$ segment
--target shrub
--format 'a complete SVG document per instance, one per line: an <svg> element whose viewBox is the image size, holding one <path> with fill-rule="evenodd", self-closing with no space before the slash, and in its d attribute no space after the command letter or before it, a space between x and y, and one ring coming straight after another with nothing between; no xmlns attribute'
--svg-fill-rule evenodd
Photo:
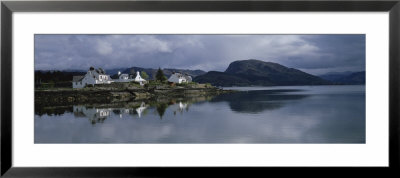
<svg viewBox="0 0 400 178"><path fill-rule="evenodd" d="M141 86L139 82L131 81L130 83L129 81L129 86L140 87L141 87Z"/></svg>
<svg viewBox="0 0 400 178"><path fill-rule="evenodd" d="M159 68L156 74L156 78L155 76L156 80L161 81L166 81L167 79L164 74L162 70Z"/></svg>

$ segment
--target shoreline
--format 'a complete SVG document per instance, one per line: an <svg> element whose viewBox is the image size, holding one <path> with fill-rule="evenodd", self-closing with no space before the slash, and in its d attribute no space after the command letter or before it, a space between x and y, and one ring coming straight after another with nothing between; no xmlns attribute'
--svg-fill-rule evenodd
<svg viewBox="0 0 400 178"><path fill-rule="evenodd" d="M164 100L188 98L208 96L216 96L222 94L243 91L239 88L248 88L246 87L225 87L223 88L207 85L177 86L161 85L149 87L133 87L129 84L124 86L111 86L111 87L102 85L80 89L68 88L35 89L34 95L35 101L34 99L35 106L58 106L76 104L112 103L136 101L140 101L151 100L151 101ZM289 87L291 86L268 86L268 88L282 88ZM314 87L312 86L306 86L299 86L302 87ZM346 85L350 87L355 85Z"/></svg>
<svg viewBox="0 0 400 178"><path fill-rule="evenodd" d="M193 87L169 87L159 86L161 87L141 88L127 88L97 87L80 89L66 88L38 89L40 90L35 89L35 106L51 106L75 104L107 103L112 103L147 100L159 100L179 98L185 98L207 96L216 96L222 94L235 92L235 90L226 90L214 87L203 87L199 88Z"/></svg>

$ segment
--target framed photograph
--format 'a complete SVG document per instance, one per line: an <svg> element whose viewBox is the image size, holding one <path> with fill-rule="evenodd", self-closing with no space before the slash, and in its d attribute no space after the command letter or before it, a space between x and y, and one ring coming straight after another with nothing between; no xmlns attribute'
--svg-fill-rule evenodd
<svg viewBox="0 0 400 178"><path fill-rule="evenodd" d="M400 1L164 1L3 1L1 5L1 174L5 176L55 176L94 177L161 176L176 175L193 171L208 174L212 171L239 173L272 171L281 172L283 167L305 173L311 168L325 169L334 167L354 171L370 171L372 167L380 171L391 171L399 168L399 114L398 110L399 92L399 33Z"/></svg>

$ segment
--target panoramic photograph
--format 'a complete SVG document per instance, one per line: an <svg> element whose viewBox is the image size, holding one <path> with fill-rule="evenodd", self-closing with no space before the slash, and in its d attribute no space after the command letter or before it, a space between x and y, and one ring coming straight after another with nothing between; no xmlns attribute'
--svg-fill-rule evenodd
<svg viewBox="0 0 400 178"><path fill-rule="evenodd" d="M34 144L92 143L161 144L320 144L362 144L366 143L365 54L365 44L366 36L362 34L288 34L282 35L270 34L124 34L35 34L34 42Z"/></svg>

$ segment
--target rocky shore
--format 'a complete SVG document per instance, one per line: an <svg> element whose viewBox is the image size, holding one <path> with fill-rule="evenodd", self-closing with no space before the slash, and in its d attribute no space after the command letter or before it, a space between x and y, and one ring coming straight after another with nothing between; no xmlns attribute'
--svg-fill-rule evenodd
<svg viewBox="0 0 400 178"><path fill-rule="evenodd" d="M132 101L151 100L158 100L174 98L196 97L203 96L215 96L224 93L234 92L231 90L225 90L208 85L201 84L180 86L161 85L155 86L136 86L129 84L119 84L118 86L114 85L102 85L89 88L78 89L66 88L39 89L35 91L35 106L55 106L75 104L102 103L111 103Z"/></svg>

